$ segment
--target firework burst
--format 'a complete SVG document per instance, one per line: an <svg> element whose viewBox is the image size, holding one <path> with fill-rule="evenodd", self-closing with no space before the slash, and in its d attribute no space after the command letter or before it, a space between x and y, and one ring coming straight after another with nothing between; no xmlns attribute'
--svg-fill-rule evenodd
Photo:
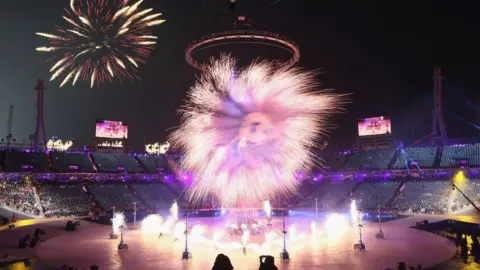
<svg viewBox="0 0 480 270"><path fill-rule="evenodd" d="M194 173L194 181L189 190L190 201L199 201L210 195L215 195L226 207L259 207L264 200L269 200L279 195L289 195L296 190L297 182L295 175L299 170L308 170L314 162L314 156L311 151L318 136L325 132L327 117L339 108L340 96L324 92L315 92L316 83L313 73L302 71L298 69L284 69L276 70L272 64L267 62L255 63L239 71L235 71L235 60L225 56L213 63L199 78L195 85L190 89L185 107L181 110L182 120L180 128L170 135L172 142L185 150L184 168Z"/></svg>
<svg viewBox="0 0 480 270"><path fill-rule="evenodd" d="M157 37L152 34L152 27L162 23L166 20L159 19L162 13L153 13L153 9L140 9L141 0L132 3L128 0L71 0L69 8L65 8L66 14L63 18L66 26L56 26L57 34L39 32L35 34L49 39L49 47L37 47L36 50L42 52L62 52L61 57L54 57L55 62L50 70L52 72L51 81L58 78L62 79L60 87L68 83L75 85L79 79L88 81L91 87L107 82L112 82L115 77L121 81L123 77L130 79L138 78L137 71L139 64L145 64L146 60L156 43Z"/></svg>

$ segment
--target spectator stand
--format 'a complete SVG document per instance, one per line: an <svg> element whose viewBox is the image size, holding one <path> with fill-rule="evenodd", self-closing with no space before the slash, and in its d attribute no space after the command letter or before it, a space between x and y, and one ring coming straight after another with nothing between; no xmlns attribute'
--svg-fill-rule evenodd
<svg viewBox="0 0 480 270"><path fill-rule="evenodd" d="M389 165L395 154L395 150L388 149L390 150L371 150L358 152L352 155L348 161L345 166L345 170L349 171L364 170L387 170Z"/></svg>
<svg viewBox="0 0 480 270"><path fill-rule="evenodd" d="M48 162L47 156L44 152L40 151L27 151L11 149L4 152L4 172L47 172L49 167Z"/></svg>
<svg viewBox="0 0 480 270"><path fill-rule="evenodd" d="M57 172L65 173L68 172L78 172L89 173L96 172L89 158L88 153L84 152L62 152L54 151L51 152L53 163Z"/></svg>
<svg viewBox="0 0 480 270"><path fill-rule="evenodd" d="M390 201L401 182L402 181L390 180L385 181L379 180L367 180L362 183L357 189L352 192L353 196L356 200L357 206L362 209L375 210L379 207L386 209L389 201Z"/></svg>
<svg viewBox="0 0 480 270"><path fill-rule="evenodd" d="M66 182L62 183L57 183L44 181L40 184L39 193L45 217L50 218L67 217L82 216L86 216L92 211L92 206L87 197L81 183L70 183Z"/></svg>
<svg viewBox="0 0 480 270"><path fill-rule="evenodd" d="M480 167L480 143L476 143L474 144L450 145L443 147L442 155L440 163L440 167L445 168L457 168L462 166L462 165L470 167ZM466 164L462 164L464 160Z"/></svg>
<svg viewBox="0 0 480 270"><path fill-rule="evenodd" d="M137 209L147 209L147 206L142 204L136 197L128 188L123 182L117 183L111 181L107 183L89 183L88 185L90 192L94 195L94 199L97 200L105 211L108 211L114 207L119 211L131 212L133 208L133 203L136 202L137 204Z"/></svg>
<svg viewBox="0 0 480 270"><path fill-rule="evenodd" d="M136 157L145 167L149 173L165 173L169 171L168 161L165 155L148 155L144 154L146 155L137 155Z"/></svg>
<svg viewBox="0 0 480 270"><path fill-rule="evenodd" d="M158 211L158 210L162 210L169 209L173 202L177 200L178 196L169 189L166 184L156 183L136 183L133 187L136 192L136 195L142 198L149 205L154 209Z"/></svg>
<svg viewBox="0 0 480 270"><path fill-rule="evenodd" d="M0 180L0 205L6 209L12 212L18 212L23 213L30 216L41 217L41 206L38 202L35 190L28 181L24 181L24 179L6 179Z"/></svg>
<svg viewBox="0 0 480 270"><path fill-rule="evenodd" d="M404 148L399 150L399 154L393 166L394 169L405 169L428 168L433 168L434 166L438 148L437 146L430 146L428 147L410 147Z"/></svg>
<svg viewBox="0 0 480 270"><path fill-rule="evenodd" d="M318 154L321 160L320 163L323 164L323 165L322 169L327 171L334 172L338 172L343 170L351 155L350 151L344 151L342 152L332 153L322 152Z"/></svg>

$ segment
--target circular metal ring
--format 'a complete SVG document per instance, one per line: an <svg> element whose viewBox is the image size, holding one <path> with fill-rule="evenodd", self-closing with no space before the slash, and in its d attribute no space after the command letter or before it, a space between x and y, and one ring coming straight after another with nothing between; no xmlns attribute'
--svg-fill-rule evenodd
<svg viewBox="0 0 480 270"><path fill-rule="evenodd" d="M234 31L229 31L216 33L203 37L200 39L189 44L185 52L185 58L188 64L197 69L203 71L207 70L207 65L198 61L193 58L193 54L198 51L207 48L215 46L220 46L231 43L259 43L274 47L278 47L287 50L292 53L292 57L287 61L279 64L280 68L290 67L296 64L300 58L300 53L299 46L292 40L278 34L264 31L244 30L236 30Z"/></svg>

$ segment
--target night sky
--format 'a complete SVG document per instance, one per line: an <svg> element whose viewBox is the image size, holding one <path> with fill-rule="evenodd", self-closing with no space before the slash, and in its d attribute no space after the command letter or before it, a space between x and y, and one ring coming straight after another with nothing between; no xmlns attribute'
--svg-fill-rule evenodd
<svg viewBox="0 0 480 270"><path fill-rule="evenodd" d="M434 66L442 66L444 78L444 113L449 137L470 137L478 135L478 130L467 122L477 123L476 105L480 105L480 86L479 41L480 18L475 1L345 1L285 0L261 12L253 12L268 0L238 0L239 9L253 14L254 29L276 32L291 38L300 46L302 56L299 65L307 69L322 71L318 78L325 88L333 88L340 93L351 93L351 103L346 106L347 112L332 118L330 145L340 144L346 147L353 145L357 131L356 122L359 118L384 115L392 117L392 127L395 137L407 142L412 139L412 130L417 139L429 133L431 128L432 93L432 75ZM184 61L184 50L188 43L210 33L232 29L232 15L205 4L200 0L145 0L141 7L154 7L157 12L162 12L167 22L154 30L160 39L147 65L140 68L142 81L112 84L90 89L88 83L82 82L73 87L57 88L60 82L48 83L45 98L45 118L48 136L57 136L62 139L78 138L76 147L80 147L94 136L95 118L128 121L131 143L141 152L144 138L149 142L164 141L167 135L166 129L178 125L179 121L176 110L182 105L186 90L193 84L197 72ZM38 78L49 79L50 64L44 62L52 55L35 52L35 47L46 45L46 39L36 36L34 32L54 32L54 25L63 23L63 9L69 5L69 0L3 0L0 11L0 134L6 134L9 103L15 105L13 135L19 141L26 140L35 130L36 93L33 89ZM265 56L265 49L253 46L236 48L224 47L226 52L232 50L244 59ZM229 0L209 0L219 6L227 6Z"/></svg>

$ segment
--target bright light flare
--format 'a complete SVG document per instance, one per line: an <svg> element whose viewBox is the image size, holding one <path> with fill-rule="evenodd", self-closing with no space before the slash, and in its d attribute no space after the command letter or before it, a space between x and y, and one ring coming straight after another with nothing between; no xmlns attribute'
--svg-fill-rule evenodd
<svg viewBox="0 0 480 270"><path fill-rule="evenodd" d="M247 247L250 237L250 232L248 230L244 230L244 231L241 238L242 243L243 247Z"/></svg>
<svg viewBox="0 0 480 270"><path fill-rule="evenodd" d="M162 232L163 219L160 215L156 214L154 214L147 216L141 223L141 228L143 232L151 234L158 234Z"/></svg>
<svg viewBox="0 0 480 270"><path fill-rule="evenodd" d="M338 214L334 213L335 214L330 214L327 218L324 225L327 233L329 237L332 236L334 237L339 236L343 234L347 231L349 226L347 225L349 224L347 218L343 215Z"/></svg>
<svg viewBox="0 0 480 270"><path fill-rule="evenodd" d="M359 212L357 207L356 202L355 200L351 200L350 209L350 214L353 224L358 225L359 217Z"/></svg>
<svg viewBox="0 0 480 270"><path fill-rule="evenodd" d="M120 234L120 227L124 226L125 228L126 226L125 217L123 213L119 212L115 213L113 218L111 219L112 221L112 230L113 234L118 235Z"/></svg>
<svg viewBox="0 0 480 270"><path fill-rule="evenodd" d="M271 213L272 211L270 201L264 201L264 211L267 217L269 218L271 217Z"/></svg>
<svg viewBox="0 0 480 270"><path fill-rule="evenodd" d="M169 210L171 215L174 220L177 220L178 219L179 207L177 202L175 201L170 208L170 210Z"/></svg>

